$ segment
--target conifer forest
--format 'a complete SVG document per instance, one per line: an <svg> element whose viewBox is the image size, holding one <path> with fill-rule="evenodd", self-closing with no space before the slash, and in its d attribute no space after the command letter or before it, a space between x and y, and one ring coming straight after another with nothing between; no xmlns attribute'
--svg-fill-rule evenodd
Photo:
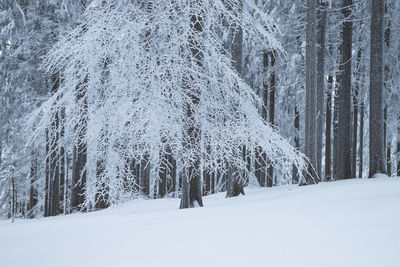
<svg viewBox="0 0 400 267"><path fill-rule="evenodd" d="M0 267L139 266L287 266L400 267L400 145L400 0L0 0Z"/></svg>

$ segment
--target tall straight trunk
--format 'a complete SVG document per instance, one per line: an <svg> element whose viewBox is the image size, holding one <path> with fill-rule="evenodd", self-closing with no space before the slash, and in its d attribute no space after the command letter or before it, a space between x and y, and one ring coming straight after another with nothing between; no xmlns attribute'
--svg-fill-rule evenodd
<svg viewBox="0 0 400 267"><path fill-rule="evenodd" d="M11 212L11 216L15 216L17 212L17 192L15 184L15 180L13 176L11 180L12 185L12 189L11 187L12 193L12 201Z"/></svg>
<svg viewBox="0 0 400 267"><path fill-rule="evenodd" d="M388 176L391 176L392 175L392 171L391 156L391 144L389 141L387 144L387 172Z"/></svg>
<svg viewBox="0 0 400 267"><path fill-rule="evenodd" d="M243 44L243 33L240 25L234 24L231 28L231 33L233 36L231 51L233 62L234 67L239 75L242 76L242 68ZM245 173L229 163L228 170L227 179L227 192L226 197L234 197L240 194L244 194L244 186L245 182L244 179ZM240 8L238 16L242 16L243 12L243 0L236 0L236 2ZM243 157L243 150L247 151L245 147L241 147L238 155L241 154L245 162L246 160L246 156ZM229 3L227 8L230 9Z"/></svg>
<svg viewBox="0 0 400 267"><path fill-rule="evenodd" d="M400 176L400 113L397 118L397 176Z"/></svg>
<svg viewBox="0 0 400 267"><path fill-rule="evenodd" d="M294 109L295 114L294 119L294 123L295 135L294 140L295 148L298 150L300 150L300 113L297 106L295 106ZM298 170L296 166L294 165L293 164L292 182L293 184L297 184L299 181Z"/></svg>
<svg viewBox="0 0 400 267"><path fill-rule="evenodd" d="M370 179L374 174L379 173L386 174L386 158L384 138L383 98L383 30L384 0L372 0L371 32L371 42L370 49L371 47L370 60L370 124L370 147L369 152L370 158L369 175Z"/></svg>
<svg viewBox="0 0 400 267"><path fill-rule="evenodd" d="M159 190L159 197L162 198L167 194L167 184L168 168L167 155L163 154L165 155L161 155L161 159L160 157L161 162L159 172L159 184L158 182Z"/></svg>
<svg viewBox="0 0 400 267"><path fill-rule="evenodd" d="M363 159L364 141L364 115L365 109L364 100L362 100L360 104L360 121L359 140L359 173L358 177L361 178L363 177Z"/></svg>
<svg viewBox="0 0 400 267"><path fill-rule="evenodd" d="M33 212L33 208L35 207L38 202L38 192L36 186L37 177L38 163L37 155L34 149L32 149L31 154L31 167L29 176L30 178L30 183L29 200L29 204L28 208L29 212L29 217L33 217L34 216Z"/></svg>
<svg viewBox="0 0 400 267"><path fill-rule="evenodd" d="M65 144L64 135L65 137L65 109L63 106L60 111L60 152L59 150L60 156L59 164L60 166L60 171L59 175L60 185L59 202L61 205L60 209L60 213L66 213L66 204L67 206L66 199L66 191L67 187L66 182L66 170L65 165L66 161Z"/></svg>
<svg viewBox="0 0 400 267"><path fill-rule="evenodd" d="M146 195L144 196L149 196L150 192L150 161L149 163L150 158L149 155L145 155L141 161L140 166L140 190L141 194Z"/></svg>
<svg viewBox="0 0 400 267"><path fill-rule="evenodd" d="M317 59L316 50L316 29L317 19L316 15L317 5L317 0L307 0L307 15L306 38L306 99L305 138L305 155L308 157L309 161L308 173L306 175L306 183L309 184L317 182L317 172L316 174L317 162L317 68L316 63Z"/></svg>
<svg viewBox="0 0 400 267"><path fill-rule="evenodd" d="M45 217L49 216L50 204L50 197L49 193L50 189L50 180L49 182L50 177L49 172L50 174L49 164L50 166L49 150L50 152L49 130L47 129L45 130L46 140L46 147L45 172L45 198L44 211L44 215Z"/></svg>
<svg viewBox="0 0 400 267"><path fill-rule="evenodd" d="M325 48L326 30L327 4L324 0L319 0L318 10L317 15L318 15L317 38L317 167L316 165L318 177L322 178L322 153L323 143L322 145L323 137L324 108L325 70Z"/></svg>
<svg viewBox="0 0 400 267"><path fill-rule="evenodd" d="M338 155L337 150L338 152L337 146L338 148L338 91L338 87L337 83L335 83L335 87L334 96L332 99L334 108L333 109L333 139L334 137L333 144L333 179L336 180L337 178L337 169ZM336 78L338 77L336 74Z"/></svg>
<svg viewBox="0 0 400 267"><path fill-rule="evenodd" d="M103 209L109 207L109 190L108 186L103 179L103 177L106 167L106 160L104 154L106 153L108 140L104 138L107 134L107 126L103 126L101 130L101 139L99 139L104 141L97 143L97 152L100 156L96 162L96 183L95 206L96 209Z"/></svg>
<svg viewBox="0 0 400 267"><path fill-rule="evenodd" d="M326 124L325 145L325 180L330 182L331 178L331 164L332 160L331 143L331 137L332 115L332 105L333 83L333 76L330 75L328 78L329 90L328 88L326 107Z"/></svg>
<svg viewBox="0 0 400 267"><path fill-rule="evenodd" d="M358 72L356 76L357 77L355 86L353 92L353 128L352 149L352 177L356 178L357 164L357 146L358 142L357 137L358 127L359 99L359 86L360 82L359 79L360 75ZM357 52L357 72L361 71L360 70L361 53L362 53L360 48Z"/></svg>
<svg viewBox="0 0 400 267"><path fill-rule="evenodd" d="M88 81L88 77L85 77L84 81L76 87L75 94L76 101L79 106L79 121L76 126L78 131L75 142L73 150L73 160L72 183L71 202L71 206L72 210L81 210L85 200L86 176L87 150L86 137L87 125L88 107L86 95L86 88Z"/></svg>
<svg viewBox="0 0 400 267"><path fill-rule="evenodd" d="M271 66L270 81L269 102L269 121L271 125L275 125L275 82L276 84L275 77L275 50L268 54L270 54L270 62ZM267 187L272 187L273 185L273 177L274 179L273 172L273 167L269 163L267 174Z"/></svg>
<svg viewBox="0 0 400 267"><path fill-rule="evenodd" d="M387 163L387 172L388 176L391 176L392 172L391 171L391 141L390 134L388 134L387 128L389 124L388 112L388 110L391 107L387 105L389 104L385 104L384 113L384 129L385 143L384 141L386 151ZM386 51L389 51L390 47L391 29L391 25L390 16L388 13L388 1L385 1L385 14L388 21L387 22L387 26L384 33L384 42L386 46ZM384 69L384 80L383 82L384 86L384 90L390 95L391 88L390 87L388 83L390 80L390 68L389 64L385 64ZM385 56L389 56L387 55L385 54Z"/></svg>
<svg viewBox="0 0 400 267"><path fill-rule="evenodd" d="M267 113L268 103L269 94L268 85L268 81L266 77L267 72L268 74L269 61L269 57L267 52L263 52L263 71L264 75L262 92L263 106L261 111L261 115L264 120L267 121L268 117L268 111ZM265 153L260 149L262 148L257 148L256 150L255 163L256 176L260 186L266 186L266 157Z"/></svg>
<svg viewBox="0 0 400 267"><path fill-rule="evenodd" d="M177 192L177 170L176 161L173 154L171 153L168 158L169 162L170 170L171 186L169 190L169 193L173 193L175 195Z"/></svg>
<svg viewBox="0 0 400 267"><path fill-rule="evenodd" d="M187 166L182 174L182 191L180 209L196 207L195 201L199 207L203 207L202 196L202 190L200 168L200 150L199 146L200 130L194 121L194 116L192 108L198 104L200 100L198 92L190 93L191 102L192 106L188 105L186 109L189 122L191 124L186 135L190 136L189 141L184 141L184 149L189 150L191 149L196 151L194 160ZM192 12L190 19L193 33L192 36L189 36L189 41L191 45L191 52L197 66L199 68L203 68L203 55L200 49L201 44L200 37L203 31L203 18L202 14L197 14ZM190 7L201 5L201 0L190 0ZM188 81L186 82L190 82L189 77L187 77ZM199 77L194 77L194 79L199 79Z"/></svg>
<svg viewBox="0 0 400 267"><path fill-rule="evenodd" d="M59 137L58 129L59 125L59 120L58 116L60 112L56 111L52 129L53 133L51 143L51 151L50 170L51 194L51 198L52 202L51 203L50 216L54 216L58 214L60 208L59 195L60 184L59 183L59 153L58 149Z"/></svg>
<svg viewBox="0 0 400 267"><path fill-rule="evenodd" d="M388 121L388 106L386 105L384 109L384 142L386 151L387 163L387 172L388 176L391 176L391 150L390 146L391 142L390 143L390 138L388 138L388 133L387 129Z"/></svg>
<svg viewBox="0 0 400 267"><path fill-rule="evenodd" d="M342 34L342 45L341 47L342 55L340 67L340 88L338 105L338 135L337 158L337 175L336 179L347 179L352 177L352 170L351 136L351 85L352 71L351 67L352 57L352 29L351 12L352 0L343 0L342 11L344 18Z"/></svg>
<svg viewBox="0 0 400 267"><path fill-rule="evenodd" d="M49 216L54 216L59 214L60 208L59 196L60 188L60 182L59 178L60 173L59 164L59 111L57 107L54 107L52 118L50 136L50 153L46 156L50 157L49 172L49 189L50 203ZM51 94L54 95L58 91L59 85L59 73L53 73L52 78L52 83Z"/></svg>

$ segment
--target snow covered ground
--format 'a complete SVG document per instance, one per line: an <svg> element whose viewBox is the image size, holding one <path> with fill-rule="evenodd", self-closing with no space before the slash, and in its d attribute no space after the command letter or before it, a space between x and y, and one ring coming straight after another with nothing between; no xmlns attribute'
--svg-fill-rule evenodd
<svg viewBox="0 0 400 267"><path fill-rule="evenodd" d="M0 267L106 267L185 266L189 267L230 266L253 267L257 266L320 267L334 266L339 267L400 267L400 178L383 178L368 180L350 180L303 187L285 186L270 189L262 188L247 188L245 196L225 200L223 193L204 198L205 208L178 210L179 199L139 200L98 212L32 220L0 221Z"/></svg>

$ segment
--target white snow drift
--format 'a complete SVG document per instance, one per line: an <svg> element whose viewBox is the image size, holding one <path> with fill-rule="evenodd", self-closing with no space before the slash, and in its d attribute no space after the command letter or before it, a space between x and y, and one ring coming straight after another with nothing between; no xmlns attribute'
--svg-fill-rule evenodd
<svg viewBox="0 0 400 267"><path fill-rule="evenodd" d="M205 208L178 210L179 199L137 200L99 212L30 220L6 221L0 222L0 267L95 267L196 266L237 266L248 267L263 266L352 267L400 267L400 177L365 180L352 180L301 187L285 186L270 189L246 188L247 195L225 200L223 193L204 198Z"/></svg>

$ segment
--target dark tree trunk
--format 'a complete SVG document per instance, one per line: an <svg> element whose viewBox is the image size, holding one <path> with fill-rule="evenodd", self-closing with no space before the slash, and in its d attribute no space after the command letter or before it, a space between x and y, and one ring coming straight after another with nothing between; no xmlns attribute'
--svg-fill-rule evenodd
<svg viewBox="0 0 400 267"><path fill-rule="evenodd" d="M11 180L12 186L12 199L11 214L12 218L13 216L14 218L17 213L17 191L16 189L14 176Z"/></svg>
<svg viewBox="0 0 400 267"><path fill-rule="evenodd" d="M181 209L195 207L195 201L199 207L203 206L201 189L202 190L200 170L200 151L199 147L200 129L194 124L194 116L192 106L188 105L186 108L187 112L187 117L190 124L187 134L190 137L189 140L184 142L184 149L196 151L193 162L189 162L182 175L182 193L180 207ZM192 26L193 34L189 37L189 41L191 44L191 52L196 62L197 67L202 68L203 66L202 59L203 61L203 55L200 49L201 43L199 39L203 31L203 18L202 14L198 14L192 13L190 19ZM195 107L200 101L198 92L190 92L191 104ZM190 6L197 6L201 5L200 0L190 0ZM192 77L192 79L199 79L199 77ZM190 80L186 81L190 83Z"/></svg>
<svg viewBox="0 0 400 267"><path fill-rule="evenodd" d="M85 200L86 174L87 153L86 134L87 126L88 106L86 96L86 88L88 81L86 77L82 83L76 87L75 93L76 101L80 107L79 110L80 118L78 123L76 126L78 131L73 150L73 160L72 181L71 204L72 210L81 210Z"/></svg>
<svg viewBox="0 0 400 267"><path fill-rule="evenodd" d="M49 154L50 148L49 131L50 130L46 129L46 154L45 165L46 163L45 170L45 196L44 215L45 217L49 216L50 212L50 193L49 195L50 189L50 166L50 159Z"/></svg>
<svg viewBox="0 0 400 267"><path fill-rule="evenodd" d="M59 119L59 111L57 107L54 107L52 116L51 129L49 133L49 144L50 150L48 155L49 159L49 203L50 207L48 212L48 216L55 216L59 214L60 208L60 198L59 194L60 186L60 174L59 161L60 157L59 148ZM58 91L59 85L59 74L55 72L52 76L52 83L51 94L54 95Z"/></svg>
<svg viewBox="0 0 400 267"><path fill-rule="evenodd" d="M389 134L388 133L387 128L389 124L388 117L388 109L390 108L386 103L384 110L384 133L385 139L384 143L386 148L387 166L387 173L390 177L392 173L391 168L391 139ZM390 47L391 25L390 17L388 13L388 1L385 1L385 14L387 18L387 28L385 29L384 36L384 42L386 46L386 51L389 51ZM390 95L391 87L387 84L390 79L390 67L387 63L384 67L384 90ZM389 55L384 55L387 56L391 56Z"/></svg>
<svg viewBox="0 0 400 267"><path fill-rule="evenodd" d="M388 137L387 129L388 121L388 108L389 107L385 106L384 111L384 142L386 150L387 164L387 172L388 176L391 176L391 152L390 143L391 143Z"/></svg>
<svg viewBox="0 0 400 267"><path fill-rule="evenodd" d="M60 111L60 161L59 159L60 171L59 175L60 183L60 197L59 202L61 205L59 213L66 213L67 204L66 201L66 191L67 187L66 178L65 172L66 173L65 163L66 163L65 142L64 138L65 134L65 109L63 106Z"/></svg>
<svg viewBox="0 0 400 267"><path fill-rule="evenodd" d="M269 104L269 121L271 125L275 125L275 53L273 50L270 54L271 71L270 75L270 79ZM273 167L269 163L267 174L267 187L272 187L274 178L273 173Z"/></svg>
<svg viewBox="0 0 400 267"><path fill-rule="evenodd" d="M307 14L306 37L306 106L305 113L306 117L305 122L305 154L309 160L308 172L305 174L306 180L301 184L311 184L317 182L317 175L316 171L317 165L317 102L317 69L316 62L317 64L316 45L316 33L317 15L316 17L317 4L317 0L307 0Z"/></svg>
<svg viewBox="0 0 400 267"><path fill-rule="evenodd" d="M140 191L143 195L148 196L149 196L150 192L150 168L149 155L145 155L140 164Z"/></svg>
<svg viewBox="0 0 400 267"><path fill-rule="evenodd" d="M104 209L108 207L109 205L109 189L108 187L102 179L104 174L106 161L105 163L105 161L104 156L100 155L100 159L97 159L96 166L96 187L95 204L95 208L98 209ZM105 142L98 143L98 153L100 154L105 153L106 149L107 140L103 141ZM103 140L104 136L107 134L104 128L102 130L102 136L101 140Z"/></svg>
<svg viewBox="0 0 400 267"><path fill-rule="evenodd" d="M295 147L297 150L300 150L300 135L299 137L300 131L300 114L297 106L295 106L294 111L295 109L294 125L295 131L295 135L294 139ZM293 172L292 176L293 184L297 184L299 181L298 169L297 168L294 164L293 167Z"/></svg>
<svg viewBox="0 0 400 267"><path fill-rule="evenodd" d="M331 143L331 137L332 115L332 105L333 83L333 76L329 76L328 81L329 87L327 95L326 112L326 134L325 139L326 137L325 146L325 178L326 182L331 180L331 164L332 160Z"/></svg>
<svg viewBox="0 0 400 267"><path fill-rule="evenodd" d="M263 152L261 148L257 148L256 150L255 161L255 174L257 179L259 183L262 187L266 186L266 175L267 177L266 170L267 166L266 161L266 156L264 152ZM263 74L264 72L262 99L263 97L263 105L261 115L264 120L267 121L268 117L268 111L267 113L268 103L269 94L268 85L268 81L267 76L269 64L269 57L267 52L264 52L263 57Z"/></svg>
<svg viewBox="0 0 400 267"><path fill-rule="evenodd" d="M359 98L359 83L360 85L359 78L360 74L357 73L356 78L357 76L356 84L354 88L353 95L353 128L352 149L352 175L351 175L354 179L357 175L357 146L358 142L357 138L358 128ZM360 70L361 53L361 49L360 48L357 53L357 67L358 73Z"/></svg>
<svg viewBox="0 0 400 267"><path fill-rule="evenodd" d="M34 150L32 150L31 153L31 160L30 179L30 185L29 200L29 204L28 208L29 212L29 217L33 217L34 216L33 211L33 209L36 205L38 201L38 192L36 186L37 177L38 163L37 156Z"/></svg>
<svg viewBox="0 0 400 267"><path fill-rule="evenodd" d="M338 119L338 130L337 128L338 135L337 158L337 180L351 178L352 172L351 133L351 83L352 71L351 67L352 49L352 27L351 12L352 0L343 0L343 6L342 13L344 17L342 36L342 45L341 49L342 53L342 57L340 67L340 88L338 106L339 104Z"/></svg>
<svg viewBox="0 0 400 267"><path fill-rule="evenodd" d="M383 31L384 0L372 0L371 32L371 36L370 71L370 131L369 129L370 137L370 148L369 152L370 156L369 173L369 177L371 177L377 173L381 173L386 174L386 158L384 138L383 98Z"/></svg>
<svg viewBox="0 0 400 267"><path fill-rule="evenodd" d="M359 178L362 178L363 176L363 158L364 140L364 115L365 107L364 102L362 99L360 106L360 131L359 136L360 134L359 149Z"/></svg>
<svg viewBox="0 0 400 267"><path fill-rule="evenodd" d="M324 108L325 70L325 47L326 31L327 3L320 0L319 2L317 16L318 14L317 39L317 167L317 173L319 178L322 178L322 154L323 142L322 144L323 136Z"/></svg>
<svg viewBox="0 0 400 267"><path fill-rule="evenodd" d="M337 151L338 143L338 86L336 82L335 87L334 96L332 99L334 104L332 105L334 106L333 113L333 138L334 136L333 145L333 179L336 180L337 178L337 169L338 155Z"/></svg>
<svg viewBox="0 0 400 267"><path fill-rule="evenodd" d="M51 203L50 216L57 216L60 209L59 200L60 199L59 192L60 187L59 180L59 153L58 149L59 137L58 129L59 125L59 119L58 117L59 113L60 112L56 111L52 129L53 133L51 143L51 151L50 156L51 154L50 167L51 197Z"/></svg>
<svg viewBox="0 0 400 267"><path fill-rule="evenodd" d="M397 176L400 176L400 115L398 115L397 120Z"/></svg>
<svg viewBox="0 0 400 267"><path fill-rule="evenodd" d="M388 143L387 148L387 172L388 176L391 176L392 174L392 170L391 172L392 167L391 162L391 147L390 143Z"/></svg>
<svg viewBox="0 0 400 267"><path fill-rule="evenodd" d="M226 197L235 197L240 195L241 194L245 195L244 190L244 185L243 187L244 182L243 177L243 173L239 172L232 168L228 168L228 177L230 177L231 178L227 180L227 193Z"/></svg>
<svg viewBox="0 0 400 267"><path fill-rule="evenodd" d="M209 195L211 192L211 172L207 169L206 168L203 172L203 174L205 186L204 190L203 195Z"/></svg>
<svg viewBox="0 0 400 267"><path fill-rule="evenodd" d="M159 181L158 186L159 184L159 191L158 189L159 195L159 197L162 198L166 195L167 191L167 179L168 171L167 154L166 156L165 154L161 156L161 165L159 171Z"/></svg>
<svg viewBox="0 0 400 267"><path fill-rule="evenodd" d="M239 75L242 76L242 63L243 47L242 49L243 41L243 33L240 25L233 24L231 28L232 42L231 52L233 61L234 67ZM243 171L239 171L237 167L228 162L229 166L227 176L227 192L226 197L234 197L240 194L236 192L239 192L244 194L245 174ZM238 16L242 16L243 12L243 0L236 0L236 2L240 8ZM242 156L243 160L246 161L245 157L242 153L243 149L246 150L246 147L241 147L238 156ZM228 9L232 8L228 4Z"/></svg>

